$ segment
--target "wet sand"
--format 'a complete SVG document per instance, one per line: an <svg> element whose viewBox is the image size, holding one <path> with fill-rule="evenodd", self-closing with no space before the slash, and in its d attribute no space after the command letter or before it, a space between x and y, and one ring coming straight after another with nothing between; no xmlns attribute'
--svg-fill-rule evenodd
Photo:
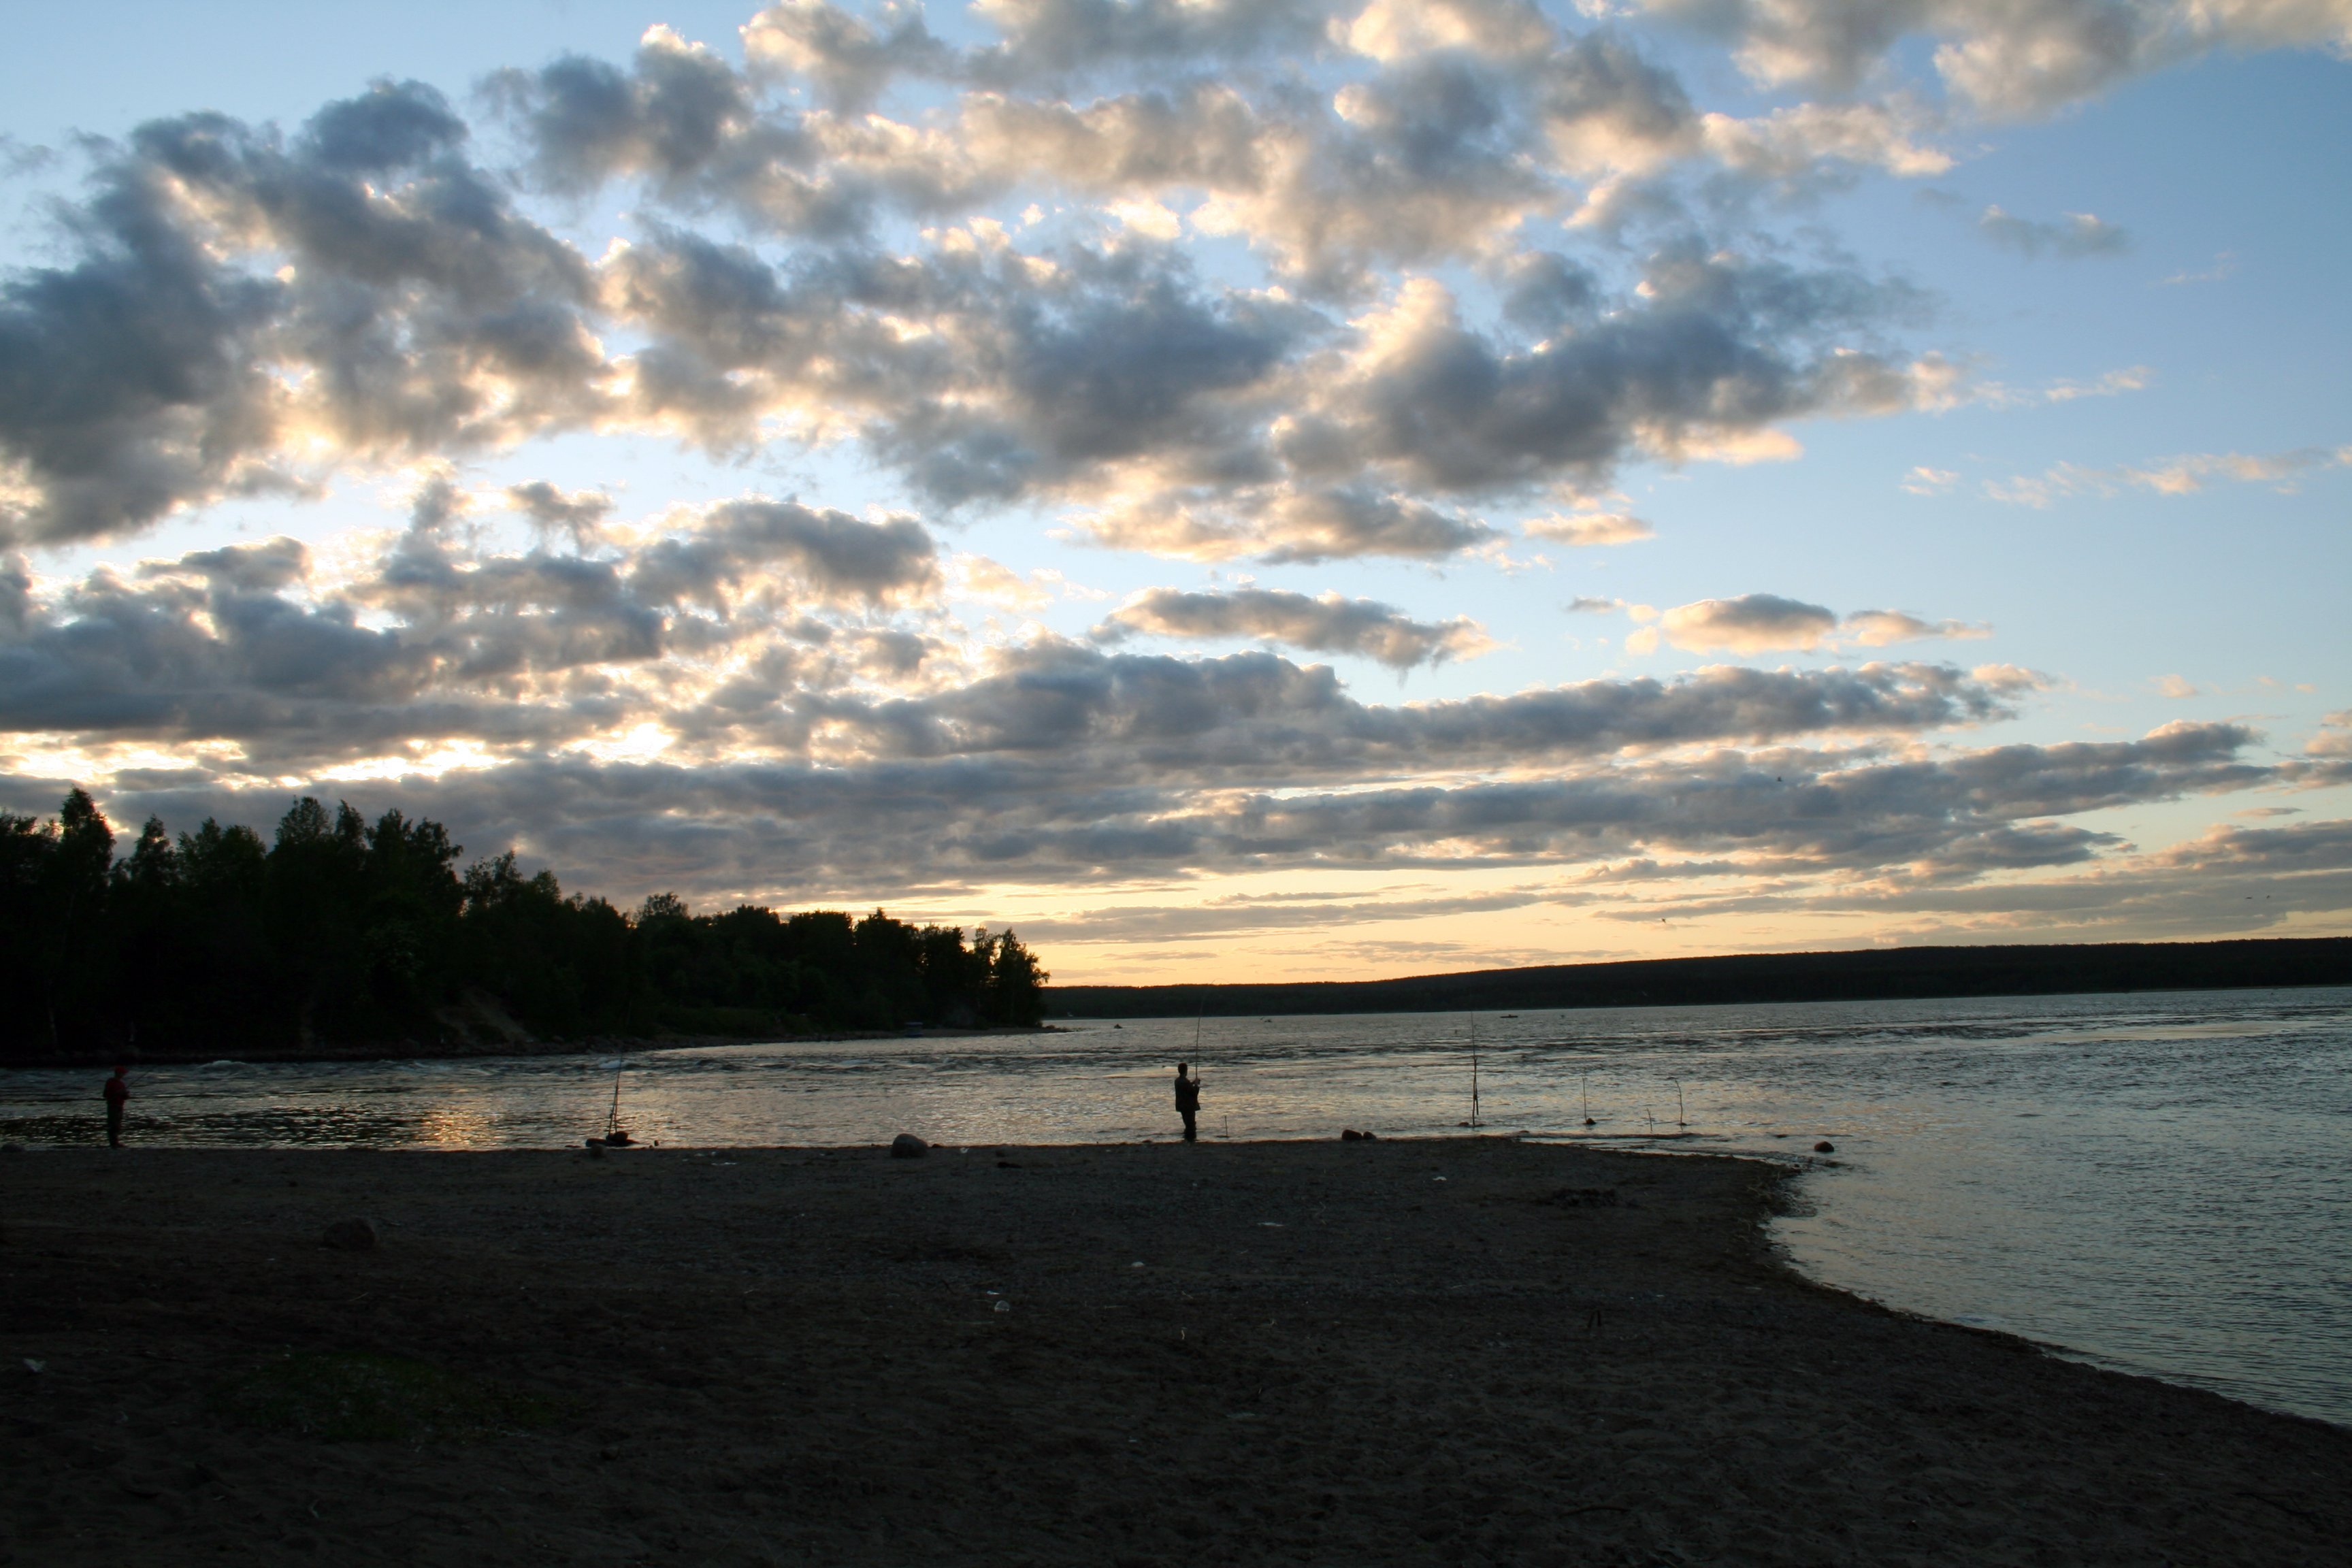
<svg viewBox="0 0 2352 1568"><path fill-rule="evenodd" d="M1775 1263L1759 1226L1778 1195L1764 1165L1470 1141L972 1151L893 1162L877 1150L454 1153L76 1149L0 1154L0 1563L2341 1563L2352 1559L2352 1432L2053 1358L2009 1338L1898 1316L1803 1282ZM353 1215L376 1223L375 1250L323 1247L322 1227Z"/></svg>

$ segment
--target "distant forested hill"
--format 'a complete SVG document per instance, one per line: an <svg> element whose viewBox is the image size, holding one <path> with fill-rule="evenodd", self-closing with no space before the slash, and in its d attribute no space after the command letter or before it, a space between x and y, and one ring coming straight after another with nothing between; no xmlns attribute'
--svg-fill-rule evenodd
<svg viewBox="0 0 2352 1568"><path fill-rule="evenodd" d="M1047 995L1047 1015L1055 1017L1124 1017L1537 1009L2352 984L2352 937L2147 944L2022 945L1907 948L1855 952L1744 955L1517 968L1364 982L1265 984L1055 987Z"/></svg>
<svg viewBox="0 0 2352 1568"><path fill-rule="evenodd" d="M373 822L303 797L283 816L268 844L251 828L209 821L174 838L152 817L126 858L91 797L76 788L51 821L0 813L0 1062L78 1056L251 1056L381 1044L420 1054L595 1037L781 1036L816 1030L1038 1024L1047 976L1011 931L990 934L825 910L782 915L758 906L698 916L666 894L626 915L601 898L565 895L551 872L524 877L511 851L457 869L461 851L440 824L388 811Z"/></svg>

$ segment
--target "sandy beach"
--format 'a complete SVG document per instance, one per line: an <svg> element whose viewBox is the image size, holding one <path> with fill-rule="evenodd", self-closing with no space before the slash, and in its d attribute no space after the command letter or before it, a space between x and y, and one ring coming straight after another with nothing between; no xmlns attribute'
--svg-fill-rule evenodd
<svg viewBox="0 0 2352 1568"><path fill-rule="evenodd" d="M1777 1265L1760 1226L1780 1196L1769 1167L1729 1159L1643 1157L1472 1140L940 1151L907 1162L876 1150L465 1153L48 1149L0 1155L0 1562L37 1564L211 1562L681 1563L2341 1563L2352 1556L2352 1432L2058 1359L2006 1337L1902 1317L1805 1282ZM373 1250L322 1246L325 1226L358 1215L375 1226Z"/></svg>

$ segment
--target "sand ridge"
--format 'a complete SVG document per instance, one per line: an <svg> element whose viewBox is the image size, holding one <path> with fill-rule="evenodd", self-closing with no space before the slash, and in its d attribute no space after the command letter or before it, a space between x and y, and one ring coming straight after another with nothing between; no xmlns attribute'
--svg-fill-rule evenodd
<svg viewBox="0 0 2352 1568"><path fill-rule="evenodd" d="M1801 1281L1773 1259L1759 1223L1779 1198L1767 1165L1465 1140L977 1150L893 1162L877 1149L471 1153L55 1149L0 1159L0 1561L536 1563L2343 1563L2352 1519L2352 1433L2047 1357L2011 1339L1892 1314ZM343 1378L389 1378L384 1430L321 1429ZM325 1249L321 1228L352 1214L376 1222L377 1250Z"/></svg>

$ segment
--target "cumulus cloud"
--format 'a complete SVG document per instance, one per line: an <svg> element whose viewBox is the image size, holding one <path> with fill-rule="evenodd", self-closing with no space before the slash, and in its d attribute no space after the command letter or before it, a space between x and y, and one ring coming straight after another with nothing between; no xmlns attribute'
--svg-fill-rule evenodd
<svg viewBox="0 0 2352 1568"><path fill-rule="evenodd" d="M730 457L780 441L855 445L929 506L1044 505L1104 542L1191 556L1438 558L1498 542L1478 504L1601 480L1626 460L1743 460L1793 452L1785 422L1924 405L1934 391L1892 334L1918 310L1914 290L1837 262L1808 267L1677 224L1617 279L1524 240L1527 219L1580 211L1587 172L1698 160L1730 178L1783 181L1821 162L1914 168L1908 111L1858 106L1788 110L1754 123L1698 116L1672 76L1608 28L1563 38L1532 7L1414 3L1339 17L1365 69L1324 99L1234 77L1087 98L1040 83L1164 49L1206 60L1321 33L1328 9L1056 3L992 7L1001 43L950 49L910 10L859 18L818 3L772 7L748 27L751 74L660 26L620 65L575 57L493 78L487 96L525 148L521 182L479 162L471 126L430 86L388 82L322 109L290 137L214 114L151 122L98 157L87 199L67 211L68 261L0 283L0 537L36 546L135 532L175 513L260 491L313 492L342 474L458 459L574 430L666 437ZM1052 188L1122 221L1021 247L983 208L999 195ZM530 204L604 201L626 192L645 205L634 234L593 255L557 235ZM1199 276L1185 235L1243 237L1276 281L1262 287ZM1466 263L1501 280L1500 318L1476 319L1425 267ZM946 109L902 121L869 106L900 75L947 83ZM884 220L929 226L910 249L880 241Z"/></svg>
<svg viewBox="0 0 2352 1568"><path fill-rule="evenodd" d="M1703 600L1665 610L1657 621L1627 639L1627 647L1637 652L1654 651L1661 637L1688 651L1721 650L1747 653L1791 648L1811 650L1831 636L1838 626L1836 615L1828 608L1769 594L1750 594L1729 599Z"/></svg>
<svg viewBox="0 0 2352 1568"><path fill-rule="evenodd" d="M1874 647L1903 641L1939 638L1976 638L1990 636L1990 628L1952 620L1932 622L1899 610L1864 610L1841 618L1825 606L1768 594L1750 594L1729 599L1706 599L1670 608L1627 638L1626 647L1636 653L1654 652L1661 640L1688 651L1727 651L1745 654L1790 649L1810 651L1829 642Z"/></svg>
<svg viewBox="0 0 2352 1568"><path fill-rule="evenodd" d="M1948 89L1981 111L2005 117L2046 112L2128 78L2222 50L2352 45L2352 12L2339 0L2239 0L2218 5L2171 0L2126 5L2105 0L1649 0L1648 9L1684 18L1735 40L1741 66L1759 82L1852 91L1911 37L1934 38L1933 66Z"/></svg>
<svg viewBox="0 0 2352 1568"><path fill-rule="evenodd" d="M324 578L306 545L283 538L144 563L130 577L103 567L41 603L26 603L0 649L9 693L0 700L0 730L180 742L236 741L247 749L246 765L269 773L314 770L383 751L412 756L457 737L500 747L558 746L642 722L668 720L692 666L758 667L820 685L842 681L844 663L866 657L810 614L848 616L930 593L937 584L936 549L926 530L904 517L873 522L789 503L747 499L661 518L629 546L579 552L484 552L452 531L451 491L438 481L420 492L412 524L353 573Z"/></svg>
<svg viewBox="0 0 2352 1568"><path fill-rule="evenodd" d="M1821 8L1811 0L1716 0L1678 13L1728 32L1759 78L1837 90L1720 113L1626 14L1568 25L1521 0L996 0L936 34L918 7L786 0L745 24L743 62L660 26L612 62L567 54L484 84L489 136L435 87L382 80L283 131L205 112L154 120L87 153L44 263L0 276L0 795L37 808L67 775L103 784L117 812L271 816L289 778L383 788L479 842L517 841L600 888L779 897L1326 866L1655 863L1961 895L1993 871L2118 864L2131 853L2066 815L2206 791L2323 784L2345 769L2339 726L2275 768L2248 760L2249 731L2191 725L2108 746L1969 748L1960 732L2011 716L2041 686L2028 672L1910 662L1542 686L1507 696L1369 703L1311 654L1413 670L1485 651L1482 625L1331 593L1148 590L1107 613L1090 642L956 620L950 604L1032 615L1091 591L939 542L989 511L1083 542L1199 561L1462 563L1528 538L1593 547L1648 538L1644 521L1591 502L1627 464L1787 459L1798 420L2091 396L2142 384L2143 371L2011 394L1909 344L1930 303L1786 219L1841 183L1942 174L1975 112L2032 112L2200 50L2340 38L2341 0L2115 9L2103 0ZM866 515L767 494L676 506L545 479L532 444L583 437L675 444L712 463L862 463L883 501ZM1754 595L1653 611L1628 646L1745 654L1981 637L1970 624ZM404 526L315 547L277 537L91 568L87 549L252 497L311 498L353 482L415 484ZM2015 499L2305 479L2352 449L2213 455L2015 480ZM2100 219L2025 220L1994 208L1986 235L2031 255L2086 255L2124 242ZM1933 37L1947 94L1914 89L1889 61L1907 36ZM1217 657L1154 655L1143 637L1275 644ZM1906 485L1949 490L1958 476L1923 466Z"/></svg>
<svg viewBox="0 0 2352 1568"><path fill-rule="evenodd" d="M745 500L666 518L593 554L493 552L466 544L432 507L360 569L330 578L299 542L282 539L148 563L132 577L102 569L43 598L12 573L12 628L0 645L0 727L86 744L232 742L207 768L273 777L383 756L392 765L461 741L506 763L653 724L713 757L750 754L807 764L1059 754L1071 773L1198 778L1348 776L1353 769L1602 755L1622 748L1972 724L2004 716L2031 679L1906 664L1797 675L1721 669L1677 682L1600 682L1522 694L1383 710L1349 699L1331 672L1256 652L1189 662L1046 642L988 655L976 668L921 634L862 620L866 608L937 584L931 542L905 519L870 522L781 502ZM1419 623L1381 605L1251 593L1139 601L1115 626L1182 636L1218 626L1416 663L1472 652L1479 634L1465 623Z"/></svg>
<svg viewBox="0 0 2352 1568"><path fill-rule="evenodd" d="M505 493L508 502L543 530L564 532L583 544L593 540L604 518L614 509L612 496L601 490L566 491L547 480L537 480L509 487Z"/></svg>
<svg viewBox="0 0 2352 1568"><path fill-rule="evenodd" d="M1137 634L1192 639L1252 637L1310 651L1360 655L1399 670L1475 657L1496 646L1481 626L1467 617L1454 617L1441 623L1418 622L1394 607L1366 599L1349 599L1332 592L1315 597L1290 592L1252 588L1214 592L1189 592L1158 587L1132 596L1093 630L1097 640L1118 641Z"/></svg>
<svg viewBox="0 0 2352 1568"><path fill-rule="evenodd" d="M406 458L477 448L588 422L600 403L606 363L586 319L591 271L570 247L520 214L499 184L463 160L467 128L432 88L381 82L362 96L322 108L290 142L214 114L149 122L100 161L90 198L73 216L82 254L69 265L16 273L0 291L0 535L43 544L120 533L220 497L314 485L301 452L331 449L334 461Z"/></svg>

